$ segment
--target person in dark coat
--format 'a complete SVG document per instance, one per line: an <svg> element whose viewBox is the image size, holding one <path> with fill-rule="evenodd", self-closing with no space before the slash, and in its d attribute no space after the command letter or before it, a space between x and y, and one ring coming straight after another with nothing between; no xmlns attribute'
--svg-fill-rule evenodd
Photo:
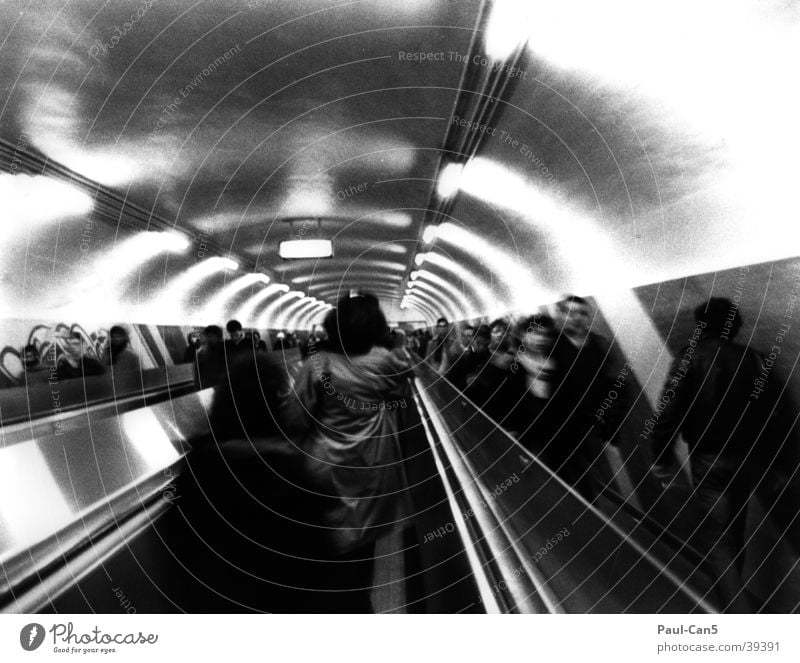
<svg viewBox="0 0 800 663"><path fill-rule="evenodd" d="M561 428L568 414L565 410L565 396L557 392L557 386L562 382L561 369L554 355L554 348L558 334L554 320L547 315L538 314L519 321L518 332L521 342L515 357L515 364L524 377L526 389L525 397L521 400L515 414L521 442L527 448L540 456L556 472L566 464L569 448L561 437Z"/></svg>
<svg viewBox="0 0 800 663"><path fill-rule="evenodd" d="M200 335L195 329L187 335L187 346L184 353L183 359L183 363L191 363L195 361L196 354L200 344Z"/></svg>
<svg viewBox="0 0 800 663"><path fill-rule="evenodd" d="M511 432L516 432L517 422L514 415L526 391L524 378L521 372L513 370L514 356L512 349L510 325L505 319L497 319L490 324L490 339L486 361L474 367L474 374L464 392L486 415Z"/></svg>
<svg viewBox="0 0 800 663"><path fill-rule="evenodd" d="M313 477L317 493L327 496L328 506L320 512L320 527L330 536L326 548L338 565L335 589L342 590L337 611L371 612L369 591L372 581L376 538L390 530L409 526L412 513L399 438L399 410L409 407L410 396L406 377L411 369L410 364L384 346L389 330L376 297L363 294L344 298L326 316L324 324L328 337L327 349L309 355L296 380L297 399L308 423L308 433L303 444L307 456L309 476Z"/></svg>
<svg viewBox="0 0 800 663"><path fill-rule="evenodd" d="M662 479L675 475L679 469L673 451L678 432L682 433L689 450L690 468L697 504L705 516L698 529L696 542L718 573L718 589L727 610L748 613L753 608L742 590L746 584L743 576L747 506L751 495L757 491L765 506L773 505L788 483L777 465L776 436L770 435L769 425L780 391L769 375L764 357L751 348L733 341L742 323L738 307L726 298L713 298L695 309L695 328L688 344L676 356L655 411L650 418L651 427L646 435L652 445L655 474ZM781 533L793 535L797 546L796 509L773 509L773 515L785 520L779 524Z"/></svg>
<svg viewBox="0 0 800 663"><path fill-rule="evenodd" d="M591 330L592 310L587 300L571 294L560 301L557 306L560 317L561 329L553 349L553 356L559 367L559 382L556 388L557 397L565 418L560 437L565 455L560 473L590 502L597 498L604 483L599 466L604 461L603 451L608 433L603 421L597 422L595 414L614 381L608 370L609 346L605 339Z"/></svg>
<svg viewBox="0 0 800 663"><path fill-rule="evenodd" d="M201 335L201 343L195 357L196 369L196 383L199 389L213 387L227 379L227 367L223 341L223 336L221 328L215 325L205 327Z"/></svg>
<svg viewBox="0 0 800 663"><path fill-rule="evenodd" d="M140 360L134 351L130 348L130 338L126 328L116 325L109 330L109 342L103 357L103 363L110 368L114 374L118 374L128 372L141 371Z"/></svg>

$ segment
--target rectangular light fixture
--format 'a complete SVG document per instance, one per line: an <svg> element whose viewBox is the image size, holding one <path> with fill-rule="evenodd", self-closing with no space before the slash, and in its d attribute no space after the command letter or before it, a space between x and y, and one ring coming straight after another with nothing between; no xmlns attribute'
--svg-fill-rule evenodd
<svg viewBox="0 0 800 663"><path fill-rule="evenodd" d="M296 240L282 241L279 246L279 254L281 258L288 259L317 258L324 258L333 256L332 240L309 239L305 240Z"/></svg>

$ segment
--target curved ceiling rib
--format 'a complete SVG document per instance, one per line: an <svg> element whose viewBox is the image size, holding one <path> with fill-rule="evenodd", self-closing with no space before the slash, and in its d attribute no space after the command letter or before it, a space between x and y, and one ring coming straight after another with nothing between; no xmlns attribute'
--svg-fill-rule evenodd
<svg viewBox="0 0 800 663"><path fill-rule="evenodd" d="M410 287L417 283L419 287L430 281L431 286L448 293L454 301L465 302L470 303L466 306L462 306L467 317L473 317L478 314L472 304L478 300L471 292L469 296L466 292L460 290L450 283L430 270L420 269L417 279L409 283ZM478 307L478 311L482 310Z"/></svg>
<svg viewBox="0 0 800 663"><path fill-rule="evenodd" d="M404 308L411 308L419 311L426 315L429 322L434 322L441 316L439 312L426 303L414 298L410 298L403 305Z"/></svg>
<svg viewBox="0 0 800 663"><path fill-rule="evenodd" d="M406 295L405 298L415 298L424 301L430 305L432 309L441 311L441 313L438 317L444 316L451 320L457 320L459 317L456 311L452 309L449 303L431 293L424 291L413 292Z"/></svg>
<svg viewBox="0 0 800 663"><path fill-rule="evenodd" d="M238 269L237 263L231 259L219 257L210 257L191 267L173 279L154 301L146 305L149 318L158 321L174 321L186 315L181 306L188 298L189 293L205 281L217 274L226 270L234 270Z"/></svg>
<svg viewBox="0 0 800 663"><path fill-rule="evenodd" d="M480 304L480 311L486 315L490 315L496 311L510 308L508 302L481 280L471 271L451 258L435 251L431 251L428 256L426 264L434 265L451 274L459 282L470 289L474 293Z"/></svg>
<svg viewBox="0 0 800 663"><path fill-rule="evenodd" d="M310 310L304 313L298 320L297 324L298 328L308 328L313 324L320 324L324 319L328 312L332 308L329 304L327 307L323 307L317 310Z"/></svg>
<svg viewBox="0 0 800 663"><path fill-rule="evenodd" d="M307 324L307 320L314 316L318 312L331 308L331 305L324 302L312 302L309 306L301 307L296 311L287 317L285 326L290 329L302 329Z"/></svg>
<svg viewBox="0 0 800 663"><path fill-rule="evenodd" d="M228 312L230 301L239 293L248 287L258 283L265 283L270 279L262 274L246 274L223 286L204 306L201 313L202 317L208 320L218 320L224 317Z"/></svg>
<svg viewBox="0 0 800 663"><path fill-rule="evenodd" d="M296 298L304 298L304 293L297 291L291 291L282 295L273 302L267 305L265 309L257 316L256 328L268 328L274 319L277 311L288 302Z"/></svg>
<svg viewBox="0 0 800 663"><path fill-rule="evenodd" d="M276 328L289 328L287 322L290 317L307 307L320 303L314 298L308 298L304 297L296 301L289 304L281 309L279 313L275 316L275 320L273 324Z"/></svg>
<svg viewBox="0 0 800 663"><path fill-rule="evenodd" d="M257 293L253 295L242 304L233 317L238 320L244 325L249 326L254 320L254 312L264 301L280 292L285 293L289 291L289 287L284 284L270 284Z"/></svg>
<svg viewBox="0 0 800 663"><path fill-rule="evenodd" d="M535 302L546 301L543 288L529 268L519 262L518 258L505 250L494 245L474 232L450 222L445 222L440 225L437 241L442 241L472 256L474 260L489 267L494 275L505 285L505 290L512 296L512 307L529 306L531 297Z"/></svg>
<svg viewBox="0 0 800 663"><path fill-rule="evenodd" d="M431 283L418 281L410 283L406 292L410 294L418 292L434 298L441 303L442 306L446 306L452 315L452 320L456 320L471 317L467 310L463 305L461 298L454 298Z"/></svg>

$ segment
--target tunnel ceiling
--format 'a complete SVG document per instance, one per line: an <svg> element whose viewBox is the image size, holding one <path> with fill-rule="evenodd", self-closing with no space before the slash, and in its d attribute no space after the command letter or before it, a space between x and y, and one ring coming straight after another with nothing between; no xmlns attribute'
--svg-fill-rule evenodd
<svg viewBox="0 0 800 663"><path fill-rule="evenodd" d="M7 3L0 5L1 149L38 153L42 163L59 164L105 187L134 209L139 229L152 218L239 260L240 265L328 302L353 288L371 289L391 304L402 296L429 321L441 313L458 319L529 311L567 291L589 295L798 255L800 240L793 195L800 136L796 121L800 15L796 3L692 2L651 3L525 0L466 1L242 2L143 2ZM40 273L57 261L78 265L80 240L80 216L73 227L37 237L24 255ZM277 254L283 239L331 238L335 251L332 259L284 261ZM155 265L138 286L149 294L196 261L196 251ZM6 250L6 282L32 269ZM112 229L132 215L105 210ZM439 186L452 163L457 167L447 194ZM439 228L430 242L419 242L429 225Z"/></svg>
<svg viewBox="0 0 800 663"><path fill-rule="evenodd" d="M3 3L0 16L6 41L0 53L3 85L2 138L12 145L27 136L29 148L106 187L195 237L201 236L276 280L333 298L338 291L360 287L398 294L399 282L412 254L432 188L439 152L464 64L453 60L434 67L403 59L398 53L438 50L465 52L469 47L479 2L257 2L159 2ZM317 237L333 239L333 259L284 261L278 257L279 241Z"/></svg>

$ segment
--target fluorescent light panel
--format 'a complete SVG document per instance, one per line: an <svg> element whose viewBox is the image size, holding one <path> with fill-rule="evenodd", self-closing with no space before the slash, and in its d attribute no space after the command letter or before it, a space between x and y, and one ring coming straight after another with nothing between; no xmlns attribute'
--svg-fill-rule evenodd
<svg viewBox="0 0 800 663"><path fill-rule="evenodd" d="M323 240L315 239L313 240L290 240L281 242L279 246L279 254L282 259L326 258L333 256L333 249L331 240Z"/></svg>

